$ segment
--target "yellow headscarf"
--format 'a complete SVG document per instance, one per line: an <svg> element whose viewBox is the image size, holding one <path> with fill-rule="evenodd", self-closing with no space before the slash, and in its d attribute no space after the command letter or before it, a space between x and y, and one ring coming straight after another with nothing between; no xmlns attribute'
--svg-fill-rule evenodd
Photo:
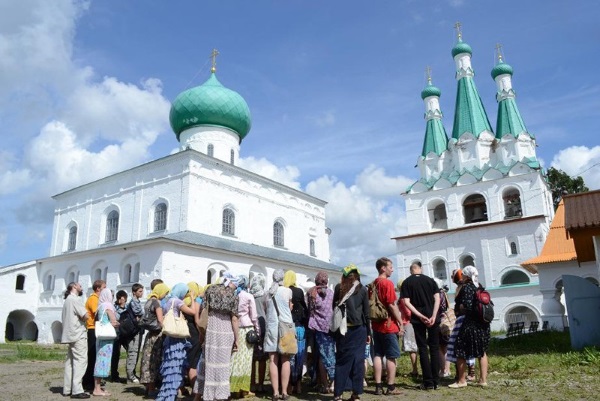
<svg viewBox="0 0 600 401"><path fill-rule="evenodd" d="M166 295L170 292L170 288L165 284L164 283L160 283L155 286L150 295L150 298L154 297L158 299L159 300L161 300L166 297Z"/></svg>
<svg viewBox="0 0 600 401"><path fill-rule="evenodd" d="M190 293L194 293L196 297L198 296L200 291L200 287L198 283L194 282L189 282L187 285L190 292L188 294L183 300L185 304L185 305L190 306L192 301Z"/></svg>
<svg viewBox="0 0 600 401"><path fill-rule="evenodd" d="M291 286L296 286L296 274L293 270L289 270L285 272L284 277L283 283L284 287L288 288Z"/></svg>

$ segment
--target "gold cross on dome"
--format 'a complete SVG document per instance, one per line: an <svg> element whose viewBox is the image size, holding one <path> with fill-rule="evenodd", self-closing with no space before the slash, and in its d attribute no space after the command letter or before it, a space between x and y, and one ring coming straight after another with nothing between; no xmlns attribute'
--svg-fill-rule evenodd
<svg viewBox="0 0 600 401"><path fill-rule="evenodd" d="M218 50L215 48L214 48L211 53L212 64L211 71L213 73L217 72L216 71L216 57L220 54Z"/></svg>
<svg viewBox="0 0 600 401"><path fill-rule="evenodd" d="M462 38L461 23L457 21L454 25L454 27L456 31L458 40L461 40Z"/></svg>
<svg viewBox="0 0 600 401"><path fill-rule="evenodd" d="M497 43L495 47L497 55L498 61L501 62L503 61L502 49L502 45L499 43Z"/></svg>

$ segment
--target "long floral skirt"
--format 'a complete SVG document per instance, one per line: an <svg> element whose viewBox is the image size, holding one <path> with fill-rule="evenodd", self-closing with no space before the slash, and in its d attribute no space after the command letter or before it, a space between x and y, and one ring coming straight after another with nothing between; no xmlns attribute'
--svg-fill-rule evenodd
<svg viewBox="0 0 600 401"><path fill-rule="evenodd" d="M140 367L140 383L147 384L155 382L157 378L162 359L162 348L163 338L160 332L155 333L147 333L142 352L142 357Z"/></svg>
<svg viewBox="0 0 600 401"><path fill-rule="evenodd" d="M317 331L315 331L315 339L321 360L329 377L329 380L333 381L335 376L336 353L335 344L335 339L328 333Z"/></svg>
<svg viewBox="0 0 600 401"><path fill-rule="evenodd" d="M177 395L177 391L183 382L184 370L187 369L187 351L192 345L185 339L176 338L165 336L163 344L163 359L160 369L160 373L162 377L162 384L156 400L161 401L174 401Z"/></svg>
<svg viewBox="0 0 600 401"><path fill-rule="evenodd" d="M231 371L230 362L234 336L231 324L231 317L227 314L223 314L209 309L209 314L207 328L202 371L198 374L199 388L199 394L202 394L204 401L222 400L230 398L230 381Z"/></svg>
<svg viewBox="0 0 600 401"><path fill-rule="evenodd" d="M250 384L253 353L253 344L249 344L246 340L246 334L255 328L251 327L244 327L239 329L238 351L233 353L231 360L231 370L230 391L233 393L241 391L250 392Z"/></svg>
<svg viewBox="0 0 600 401"><path fill-rule="evenodd" d="M94 367L94 377L105 378L109 376L110 372L112 355L113 347L114 340L101 340L97 339L96 344L96 359Z"/></svg>

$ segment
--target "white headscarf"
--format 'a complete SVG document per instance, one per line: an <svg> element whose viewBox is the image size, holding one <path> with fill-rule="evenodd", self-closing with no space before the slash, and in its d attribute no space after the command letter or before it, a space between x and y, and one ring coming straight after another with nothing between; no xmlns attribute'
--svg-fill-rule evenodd
<svg viewBox="0 0 600 401"><path fill-rule="evenodd" d="M478 272L476 268L473 266L467 266L462 269L463 275L468 277L472 280L473 284L477 287L479 286L478 276Z"/></svg>

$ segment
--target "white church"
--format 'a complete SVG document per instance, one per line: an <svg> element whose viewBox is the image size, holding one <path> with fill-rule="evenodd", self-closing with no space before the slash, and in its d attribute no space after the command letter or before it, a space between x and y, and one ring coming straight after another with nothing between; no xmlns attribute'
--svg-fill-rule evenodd
<svg viewBox="0 0 600 401"><path fill-rule="evenodd" d="M110 289L131 291L132 284L138 282L144 285L148 295L151 279L161 278L168 284L195 281L203 285L214 282L223 272L251 275L262 272L270 285L272 272L278 268L297 272L299 284L308 283L320 270L339 271L338 267L330 263L329 234L325 219L325 201L238 167L241 142L251 129L251 116L247 103L238 93L223 86L217 79L213 56L213 67L209 78L204 84L184 91L172 103L170 122L180 144L179 152L80 186L54 196L55 206L50 256L46 258L0 268L0 327L6 327L0 340L27 339L45 343L59 342L62 329L61 316L64 289L69 282L80 282L90 295L93 281L103 278Z"/></svg>
<svg viewBox="0 0 600 401"><path fill-rule="evenodd" d="M417 161L421 178L410 186L404 195L408 228L407 235L395 238L401 278L409 276L409 267L415 260L422 263L426 274L439 278L449 284L452 293L455 289L450 279L451 271L469 265L477 266L480 281L491 293L495 306L495 317L491 330L503 330L511 323L524 321L526 328L533 321L543 322L542 302L537 271L534 266L522 267L523 262L538 255L544 245L554 213L552 197L536 155L536 137L528 131L518 110L512 85L513 68L504 61L498 48L498 62L490 73L496 84L498 108L496 126L493 130L475 84L471 61L472 49L463 39L459 29L458 42L451 51L456 67L457 94L452 132L449 138L443 125L440 104L441 90L429 83L420 94L425 104L426 129L422 152Z"/></svg>

